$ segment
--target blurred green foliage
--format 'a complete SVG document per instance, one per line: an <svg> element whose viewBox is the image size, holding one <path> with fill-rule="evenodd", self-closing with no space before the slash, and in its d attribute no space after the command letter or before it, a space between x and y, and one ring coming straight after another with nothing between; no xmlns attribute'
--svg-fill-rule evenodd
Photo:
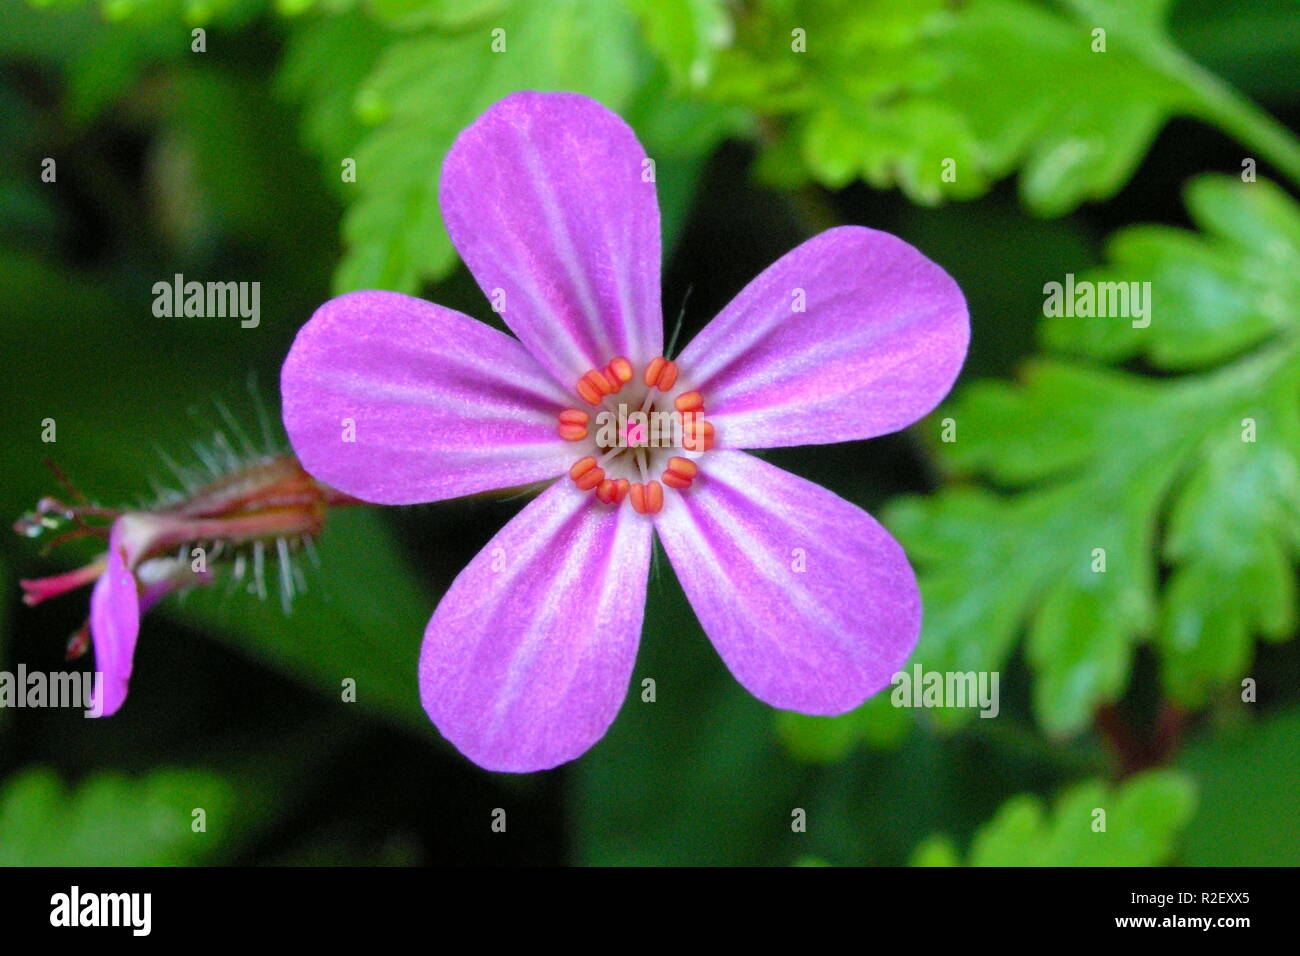
<svg viewBox="0 0 1300 956"><path fill-rule="evenodd" d="M508 857L600 863L1295 863L1297 770L1295 602L1300 438L1300 217L1292 195L1300 170L1294 138L1250 98L1295 121L1293 4L1185 0L861 0L50 0L0 9L0 344L6 357L3 511L15 517L54 488L45 456L105 504L140 503L170 479L158 451L184 461L226 427L213 400L274 446L277 368L300 323L330 293L368 286L412 291L482 317L486 312L448 242L436 205L440 162L456 133L497 97L521 88L579 90L621 112L655 159L665 234L667 319L681 301L689 334L771 259L818 229L850 220L897 232L948 268L968 294L974 327L971 360L952 401L906 438L771 457L885 517L919 568L927 611L917 660L930 670L1002 671L1003 712L993 721L955 710L903 711L882 695L841 719L773 713L740 690L709 646L664 561L654 579L636 678L656 678L657 703L630 698L607 739L566 772L529 778L488 778L441 743L419 707L414 672L422 630L440 592L518 503L489 495L417 510L337 510L291 616L230 585L167 601L145 621L130 708L106 723L0 710L0 862L373 862ZM75 547L46 561L13 537L0 545L4 666L60 667L63 638L85 618L82 598L22 609L12 582L85 559ZM222 319L155 320L148 310L151 283L178 272L260 280L264 322L254 331ZM1151 327L1110 319L1042 317L1043 284L1072 272L1081 280L1152 282ZM1163 707L1187 713L1161 771L1107 784L1129 758L1092 720L1101 704L1147 732ZM512 806L512 850L469 836L498 805ZM221 822L202 839L187 829L196 805ZM1281 185L1237 177L1247 155ZM1105 836L1085 827L1094 806L1110 808ZM59 422L56 446L38 440L44 418ZM357 681L357 706L340 704L341 681ZM38 177L45 156L59 160L57 184ZM1258 703L1241 702L1243 677L1259 681ZM1092 572L1093 548L1106 549L1106 573ZM807 833L790 829L794 809L807 812ZM937 440L950 416L958 441Z"/></svg>
<svg viewBox="0 0 1300 956"><path fill-rule="evenodd" d="M1049 813L1037 796L1026 794L1009 799L989 822L979 827L973 838L966 866L1151 866L1168 862L1174 851L1174 840L1191 818L1195 807L1194 788L1186 776L1167 771L1151 771L1134 777L1111 789L1103 781L1091 781L1073 786L1058 799ZM962 864L958 852L947 838L937 834L916 848L911 863L920 866L953 866Z"/></svg>
<svg viewBox="0 0 1300 956"><path fill-rule="evenodd" d="M234 799L227 782L211 775L177 770L160 770L139 781L108 774L92 777L70 794L52 771L34 768L9 780L0 794L0 866L150 866L195 864L210 856L221 844L206 836L209 818L214 827L221 827Z"/></svg>
<svg viewBox="0 0 1300 956"><path fill-rule="evenodd" d="M1177 762L1180 769L1196 778L1200 797L1197 812L1186 831L1183 863L1195 866L1300 866L1300 843L1293 838L1300 829L1300 804L1293 797L1300 788L1300 709L1294 706L1253 723L1235 720L1190 745Z"/></svg>
<svg viewBox="0 0 1300 956"><path fill-rule="evenodd" d="M1107 198L1126 183L1166 119L1178 113L1221 123L1261 147L1277 143L1276 162L1300 172L1300 155L1286 138L1277 138L1271 121L1205 75L1173 46L1163 26L1168 0L1066 0L1046 4L1020 0L975 0L957 5L935 0L903 4L882 0L785 0L760 6L755 16L742 18L738 44L720 60L717 94L768 114L771 157L767 170L778 182L796 182L808 175L833 188L862 177L875 186L899 186L917 203L980 196L997 180L1020 168L1020 193L1028 208L1048 216L1065 213L1087 199ZM957 174L950 182L934 175L946 160ZM781 55L802 42L805 56Z"/></svg>
<svg viewBox="0 0 1300 956"><path fill-rule="evenodd" d="M1051 318L1045 322L1045 340L1061 350L1114 361L1142 348L1154 364L1176 371L1224 362L1210 372L1158 379L1047 357L1026 367L1021 385L990 381L973 384L947 411L958 428L956 442L936 444L936 454L955 472L984 474L1009 494L963 487L894 505L887 520L921 567L928 626L915 658L935 670L998 670L1007 659L1028 616L1028 656L1036 672L1035 709L1049 732L1070 734L1086 726L1096 705L1115 700L1126 688L1135 641L1155 632L1165 685L1179 704L1200 705L1209 691L1246 672L1253 634L1286 639L1295 627L1295 565L1300 539L1300 296L1300 209L1272 184L1214 177L1195 181L1189 191L1190 211L1207 235L1160 227L1133 227L1110 241L1110 264L1080 277L1080 282L1150 282L1150 329L1129 318ZM968 586L990 562L1008 572L982 589ZM1176 568L1159 601L1156 583L1161 557Z"/></svg>

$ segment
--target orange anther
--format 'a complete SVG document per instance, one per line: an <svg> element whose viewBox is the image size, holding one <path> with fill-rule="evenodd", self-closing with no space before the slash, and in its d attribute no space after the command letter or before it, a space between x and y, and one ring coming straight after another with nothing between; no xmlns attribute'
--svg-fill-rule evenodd
<svg viewBox="0 0 1300 956"><path fill-rule="evenodd" d="M587 456L577 461L571 468L569 473L571 478L576 482L585 474L595 467L597 463L593 456Z"/></svg>
<svg viewBox="0 0 1300 956"><path fill-rule="evenodd" d="M628 494L631 485L627 479L620 478L615 481L615 486L613 496L614 503L621 503Z"/></svg>
<svg viewBox="0 0 1300 956"><path fill-rule="evenodd" d="M598 466L587 469L576 481L576 486L579 490L586 491L592 490L601 484L604 480L605 473L603 469Z"/></svg>
<svg viewBox="0 0 1300 956"><path fill-rule="evenodd" d="M682 417L684 447L692 451L705 451L713 446L715 434L712 423L705 421L700 413L684 413Z"/></svg>
<svg viewBox="0 0 1300 956"><path fill-rule="evenodd" d="M656 514L661 510L663 502L662 486L655 480L644 484L637 483L630 486L629 498L635 511L641 514Z"/></svg>
<svg viewBox="0 0 1300 956"><path fill-rule="evenodd" d="M597 406L601 404L603 393L590 382L588 378L584 376L577 381L576 390L581 398L590 405Z"/></svg>
<svg viewBox="0 0 1300 956"><path fill-rule="evenodd" d="M620 386L631 381L633 374L633 368L629 360L623 357L616 357L610 362L605 371L606 375L618 382Z"/></svg>
<svg viewBox="0 0 1300 956"><path fill-rule="evenodd" d="M667 363L667 360L661 357L656 357L648 365L644 375L644 383L648 386L654 387L664 367Z"/></svg>
<svg viewBox="0 0 1300 956"><path fill-rule="evenodd" d="M684 490L690 487L692 483L691 479L684 477L673 471L669 470L665 470L660 477L663 483L673 488L680 490Z"/></svg>
<svg viewBox="0 0 1300 956"><path fill-rule="evenodd" d="M668 471L674 473L683 478L689 480L694 478L698 473L698 467L695 462L683 457L676 456L669 459L667 466Z"/></svg>
<svg viewBox="0 0 1300 956"><path fill-rule="evenodd" d="M697 412L702 410L704 406L703 397L699 391L690 391L678 396L674 403L677 410L683 412Z"/></svg>
<svg viewBox="0 0 1300 956"><path fill-rule="evenodd" d="M619 386L613 382L599 369L593 369L584 375L584 380L588 382L594 389L603 395L613 394L617 391Z"/></svg>
<svg viewBox="0 0 1300 956"><path fill-rule="evenodd" d="M670 390L676 382L678 375L678 368L674 362L666 361L657 378L656 384L659 389L666 392Z"/></svg>
<svg viewBox="0 0 1300 956"><path fill-rule="evenodd" d="M590 417L587 412L577 409L566 409L559 414L559 421L564 424L587 425Z"/></svg>
<svg viewBox="0 0 1300 956"><path fill-rule="evenodd" d="M663 503L663 493L662 486L656 481L651 481L646 484L645 499L645 504L648 514L656 514L662 509Z"/></svg>
<svg viewBox="0 0 1300 956"><path fill-rule="evenodd" d="M588 429L583 425L561 422L557 430L560 437L568 441L579 441L588 437Z"/></svg>
<svg viewBox="0 0 1300 956"><path fill-rule="evenodd" d="M613 501L616 488L616 482L607 478L600 482L595 491L596 497L603 503L610 503Z"/></svg>
<svg viewBox="0 0 1300 956"><path fill-rule="evenodd" d="M687 412L681 415L682 437L683 446L689 450L700 451L696 437L697 432L702 432L703 414Z"/></svg>

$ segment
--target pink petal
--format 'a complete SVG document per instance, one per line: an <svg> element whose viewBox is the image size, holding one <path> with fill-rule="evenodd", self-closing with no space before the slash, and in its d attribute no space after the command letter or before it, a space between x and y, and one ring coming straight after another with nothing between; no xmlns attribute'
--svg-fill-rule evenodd
<svg viewBox="0 0 1300 956"><path fill-rule="evenodd" d="M701 474L684 494L668 493L655 525L680 581L704 629L736 678L756 697L776 707L817 715L837 715L853 708L885 686L913 652L919 632L922 609L915 577L901 546L871 516L827 490L742 452L716 449L701 458Z"/></svg>
<svg viewBox="0 0 1300 956"><path fill-rule="evenodd" d="M440 207L454 245L487 296L504 292L502 318L531 352L567 389L587 371L621 355L641 364L662 353L662 330L660 298L660 228L655 183L644 178L646 153L626 123L595 101L577 94L520 92L500 100L460 134L442 165Z"/></svg>
<svg viewBox="0 0 1300 956"><path fill-rule="evenodd" d="M427 713L442 733L466 756L489 770L523 772L547 769L580 756L605 734L626 695L642 626L652 526L628 507L613 510L561 481L543 493L502 529L461 573L441 601L426 630L420 665L421 696Z"/></svg>
<svg viewBox="0 0 1300 956"><path fill-rule="evenodd" d="M364 500L390 505L438 500L555 477L571 464L571 448L556 435L557 413L571 401L513 338L467 316L415 298L391 292L368 291L348 294L326 302L300 330L282 369L283 419L292 444L304 467L317 479Z"/></svg>
<svg viewBox="0 0 1300 956"><path fill-rule="evenodd" d="M964 298L953 278L910 245L887 233L848 225L823 232L792 250L754 279L681 353L679 363L695 389L702 391L720 443L735 448L762 448L863 439L899 430L927 414L947 394L964 361L969 337L969 320ZM806 311L795 311L802 292Z"/></svg>
<svg viewBox="0 0 1300 956"><path fill-rule="evenodd" d="M94 587L91 598L90 632L94 650L96 671L102 675L102 693L97 693L91 703L91 714L95 716L111 716L121 707L126 698L140 622L140 608L135 579L125 563L117 524L111 534L107 568Z"/></svg>

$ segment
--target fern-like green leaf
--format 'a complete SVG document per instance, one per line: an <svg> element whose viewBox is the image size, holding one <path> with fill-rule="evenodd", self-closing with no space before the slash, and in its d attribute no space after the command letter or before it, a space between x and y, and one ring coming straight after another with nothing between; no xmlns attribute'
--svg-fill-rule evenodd
<svg viewBox="0 0 1300 956"><path fill-rule="evenodd" d="M1175 852L1177 838L1192 816L1196 804L1194 787L1187 776L1172 771L1148 771L1112 789L1100 781L1089 781L1066 790L1049 811L1037 796L1023 793L1008 800L991 820L976 831L965 863L970 866L1153 866L1167 863ZM961 856L948 838L936 834L919 845L912 855L913 866L961 866Z"/></svg>
<svg viewBox="0 0 1300 956"><path fill-rule="evenodd" d="M1084 317L1048 319L1045 336L1057 349L1115 358L1137 354L1188 373L1156 379L1074 357L1038 359L1026 367L1020 383L979 382L965 389L946 413L956 422L956 441L936 446L942 460L952 471L985 477L984 484L898 502L885 517L919 565L926 610L922 639L914 659L933 670L996 670L1005 665L1023 627L1028 629L1027 655L1036 676L1034 704L1044 726L1055 733L1073 733L1087 724L1095 707L1124 693L1136 644L1154 638L1167 691L1182 705L1199 705L1211 689L1242 675L1250 662L1252 634L1280 640L1292 631L1296 611L1294 566L1300 537L1300 209L1273 185L1208 176L1193 183L1187 201L1202 233L1142 227L1121 233L1110 246L1110 264L1090 275L1090 281L1149 281L1150 319ZM1156 587L1163 563L1172 572L1166 585Z"/></svg>

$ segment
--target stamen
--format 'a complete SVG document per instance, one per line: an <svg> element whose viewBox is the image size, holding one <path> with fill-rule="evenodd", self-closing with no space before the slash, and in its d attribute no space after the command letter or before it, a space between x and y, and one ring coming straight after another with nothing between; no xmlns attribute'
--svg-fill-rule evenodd
<svg viewBox="0 0 1300 956"><path fill-rule="evenodd" d="M621 503L627 495L630 487L628 479L610 479L606 478L597 485L595 491L597 499L603 503L617 505Z"/></svg>
<svg viewBox="0 0 1300 956"><path fill-rule="evenodd" d="M698 412L687 412L682 414L683 445L687 450L700 452L708 450L713 447L715 439L715 431L712 423L705 421L702 414Z"/></svg>
<svg viewBox="0 0 1300 956"><path fill-rule="evenodd" d="M594 407L600 405L604 394L585 377L579 379L576 385L576 390L581 398L586 402Z"/></svg>
<svg viewBox="0 0 1300 956"><path fill-rule="evenodd" d="M576 482L587 472L598 465L594 456L587 456L577 461L571 468L569 473L571 478Z"/></svg>
<svg viewBox="0 0 1300 956"><path fill-rule="evenodd" d="M603 503L607 504L612 502L616 484L614 480L604 478L595 490L596 497Z"/></svg>
<svg viewBox="0 0 1300 956"><path fill-rule="evenodd" d="M644 382L646 386L654 387L662 370L668 361L662 357L656 357L648 365L644 375Z"/></svg>
<svg viewBox="0 0 1300 956"><path fill-rule="evenodd" d="M648 364L644 377L644 381L647 386L656 387L663 391L667 391L671 389L677 380L678 370L677 364L662 357L656 357Z"/></svg>
<svg viewBox="0 0 1300 956"><path fill-rule="evenodd" d="M604 469L597 467L593 467L576 481L576 486L579 490L588 491L597 487L604 479L605 474Z"/></svg>
<svg viewBox="0 0 1300 956"><path fill-rule="evenodd" d="M587 423L590 417L587 412L576 409L566 409L558 415L559 424L557 428L559 436L569 441L577 441L585 439L588 435Z"/></svg>
<svg viewBox="0 0 1300 956"><path fill-rule="evenodd" d="M657 356L648 364L644 377L644 381L647 386L664 391L670 390L676 382L679 370L676 363Z"/></svg>
<svg viewBox="0 0 1300 956"><path fill-rule="evenodd" d="M690 487L694 478L698 473L698 466L688 459L680 457L673 457L668 461L666 470L662 473L661 478L664 484L679 490L684 490Z"/></svg>
<svg viewBox="0 0 1300 956"><path fill-rule="evenodd" d="M698 473L698 467L696 463L686 458L676 456L669 459L667 464L668 470L672 471L687 479L693 479Z"/></svg>
<svg viewBox="0 0 1300 956"><path fill-rule="evenodd" d="M606 376L617 383L619 388L631 381L633 377L633 368L628 359L620 356L612 360L604 371Z"/></svg>
<svg viewBox="0 0 1300 956"><path fill-rule="evenodd" d="M703 398L699 391L690 391L678 396L674 403L677 410L681 412L698 412L702 411L704 407Z"/></svg>
<svg viewBox="0 0 1300 956"><path fill-rule="evenodd" d="M588 491L597 487L605 477L604 469L598 466L595 457L587 456L574 464L570 471L570 476L581 491Z"/></svg>
<svg viewBox="0 0 1300 956"><path fill-rule="evenodd" d="M633 376L633 370L630 361L620 356L611 360L605 368L588 370L576 383L576 390L583 400L594 407L601 405L605 396L617 394L626 383L630 382Z"/></svg>
<svg viewBox="0 0 1300 956"><path fill-rule="evenodd" d="M629 498L635 511L641 514L656 514L662 509L663 501L662 487L656 480L643 483L631 484L629 492Z"/></svg>
<svg viewBox="0 0 1300 956"><path fill-rule="evenodd" d="M657 443L651 448L631 426L613 447L598 446L588 455L575 462L568 473L578 490L593 492L599 503L616 506L628 498L639 514L656 515L663 507L665 485L679 491L688 490L699 473L699 465L685 457L661 458ZM634 367L628 359L618 355L601 368L593 368L578 378L575 391L591 408L614 410L610 404L618 405L615 397L636 377ZM682 424L680 440L687 450L699 452L713 446L714 427L704 420L704 398L700 391L692 390L674 398L672 405ZM676 387L680 370L676 363L660 355L649 362L641 377L648 389L639 404L642 413L650 414L657 407L668 412L666 394ZM558 414L557 431L562 438L575 442L589 439L591 415L586 409L566 408ZM621 473L628 477L613 477Z"/></svg>

